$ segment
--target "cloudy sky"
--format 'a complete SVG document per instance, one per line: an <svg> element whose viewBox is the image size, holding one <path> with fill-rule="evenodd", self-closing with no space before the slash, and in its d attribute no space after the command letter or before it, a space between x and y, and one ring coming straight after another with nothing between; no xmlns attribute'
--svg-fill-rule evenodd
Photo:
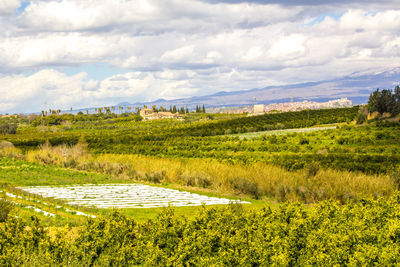
<svg viewBox="0 0 400 267"><path fill-rule="evenodd" d="M400 0L382 0L378 1L360 0L255 0L251 1L231 0L35 0L31 1L11 0L0 0L0 113L42 111L45 101L50 109L64 109L111 105L124 101L130 102L147 101L163 98L168 99L205 95L221 91L241 90L275 85L324 80L360 72L378 71L400 66Z"/></svg>

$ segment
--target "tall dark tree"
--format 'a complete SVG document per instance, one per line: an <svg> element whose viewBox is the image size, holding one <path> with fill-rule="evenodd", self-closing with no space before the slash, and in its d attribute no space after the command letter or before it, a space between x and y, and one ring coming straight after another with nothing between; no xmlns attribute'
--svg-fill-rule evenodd
<svg viewBox="0 0 400 267"><path fill-rule="evenodd" d="M203 103L202 109L202 113L206 113L205 106Z"/></svg>
<svg viewBox="0 0 400 267"><path fill-rule="evenodd" d="M399 114L400 112L400 86L398 85L397 85L394 90L393 97L394 95L395 107L395 114Z"/></svg>
<svg viewBox="0 0 400 267"><path fill-rule="evenodd" d="M396 86L393 93L391 89L386 89L380 90L378 89L371 93L368 103L368 111L371 112L377 112L380 114L386 113L390 113L394 116L400 113L400 90L399 86Z"/></svg>

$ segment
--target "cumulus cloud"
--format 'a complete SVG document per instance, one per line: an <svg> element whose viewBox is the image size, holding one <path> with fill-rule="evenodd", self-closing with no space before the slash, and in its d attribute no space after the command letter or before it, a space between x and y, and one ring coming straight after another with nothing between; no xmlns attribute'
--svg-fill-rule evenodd
<svg viewBox="0 0 400 267"><path fill-rule="evenodd" d="M182 80L182 74L172 73L152 73L134 72L113 76L100 81L89 79L84 72L69 76L57 71L50 69L45 69L28 76L20 75L13 75L0 77L0 94L3 96L0 99L0 112L6 112L11 110L22 112L31 112L43 110L46 102L49 109L57 109L82 108L90 106L102 106L123 101L127 99L131 101L148 101L154 98L176 96L179 90L183 88L183 91L178 93L188 96L192 93L190 85L186 86L187 82Z"/></svg>
<svg viewBox="0 0 400 267"><path fill-rule="evenodd" d="M84 72L69 76L61 72L50 69L45 69L27 76L23 75L12 75L0 77L0 94L4 96L0 100L0 112L16 111L21 112L31 112L43 110L46 102L49 109L84 108L90 106L106 106L129 100L128 101L133 103L153 100L161 98L168 99L213 93L217 90L237 90L244 85L261 86L266 81L253 78L249 79L254 74L240 74L232 70L222 71L215 69L212 73L202 72L197 73L193 71L183 70L152 72L132 72L112 76L100 81L90 79ZM236 86L227 86L227 80Z"/></svg>
<svg viewBox="0 0 400 267"><path fill-rule="evenodd" d="M0 1L0 15L7 15L12 14L15 10L15 9L19 7L21 3L21 0L4 0Z"/></svg>
<svg viewBox="0 0 400 267"><path fill-rule="evenodd" d="M100 2L96 0L81 1L77 0L64 0L60 1L33 1L16 21L24 30L37 31L93 31L97 32L108 31L130 32L140 35L157 35L171 31L189 31L206 29L212 32L215 26L223 25L227 27L238 25L245 26L257 24L263 25L290 19L302 10L298 8L286 9L276 5L264 5L256 6L243 3L232 5L219 4L214 6L195 0L172 0L168 1L158 0L129 1L123 0L104 0Z"/></svg>
<svg viewBox="0 0 400 267"><path fill-rule="evenodd" d="M32 0L23 12L15 13L22 1L3 0L0 4L0 14L9 14L0 19L0 73L1 111L30 111L41 110L44 98L62 108L114 104L119 101L145 101L160 98L173 98L252 88L280 84L328 79L360 71L395 67L400 58L400 18L399 1L384 0L379 5L374 1L353 0L336 2L307 0L301 1L263 1L137 0L85 0ZM126 72L96 81L85 73L67 75L61 71L63 67L93 64L99 61Z"/></svg>
<svg viewBox="0 0 400 267"><path fill-rule="evenodd" d="M219 3L235 4L244 2L249 3L261 4L266 5L274 3L286 6L307 6L312 5L310 6L321 5L331 5L344 4L348 5L355 4L360 4L364 5L369 4L377 4L377 1L373 0L336 0L332 1L326 0L323 1L319 0L202 0L205 2L217 4L215 3ZM380 5L385 4L389 4L393 5L399 2L395 0L382 0L378 2Z"/></svg>

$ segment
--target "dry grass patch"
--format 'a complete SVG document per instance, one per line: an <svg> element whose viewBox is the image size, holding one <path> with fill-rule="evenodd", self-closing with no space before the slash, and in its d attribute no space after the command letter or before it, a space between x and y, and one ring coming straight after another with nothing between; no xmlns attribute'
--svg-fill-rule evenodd
<svg viewBox="0 0 400 267"><path fill-rule="evenodd" d="M365 197L390 196L396 187L394 179L387 175L369 175L360 173L322 169L312 164L306 169L294 172L288 171L280 167L259 163L248 165L234 165L210 159L184 159L160 158L137 155L105 154L101 155L91 155L87 152L85 144L81 144L71 147L66 146L52 147L47 144L36 151L29 151L26 158L30 161L51 164L83 170L100 172L127 179L155 183L168 182L198 188L212 189L216 193L241 195L250 196L256 199L266 196L281 201L299 201L307 203L313 203L326 199L335 199L345 202L350 199L359 199Z"/></svg>

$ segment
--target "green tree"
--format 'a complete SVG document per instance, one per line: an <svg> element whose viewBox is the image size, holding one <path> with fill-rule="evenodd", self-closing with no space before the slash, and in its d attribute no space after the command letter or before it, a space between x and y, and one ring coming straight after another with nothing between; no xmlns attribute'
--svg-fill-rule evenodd
<svg viewBox="0 0 400 267"><path fill-rule="evenodd" d="M400 90L399 86L396 86L393 93L391 89L382 89L384 90L377 89L373 92L371 94L369 98L368 105L368 111L371 112L378 112L379 114L388 113L386 112L393 114L391 115L395 115L399 114L400 110Z"/></svg>

